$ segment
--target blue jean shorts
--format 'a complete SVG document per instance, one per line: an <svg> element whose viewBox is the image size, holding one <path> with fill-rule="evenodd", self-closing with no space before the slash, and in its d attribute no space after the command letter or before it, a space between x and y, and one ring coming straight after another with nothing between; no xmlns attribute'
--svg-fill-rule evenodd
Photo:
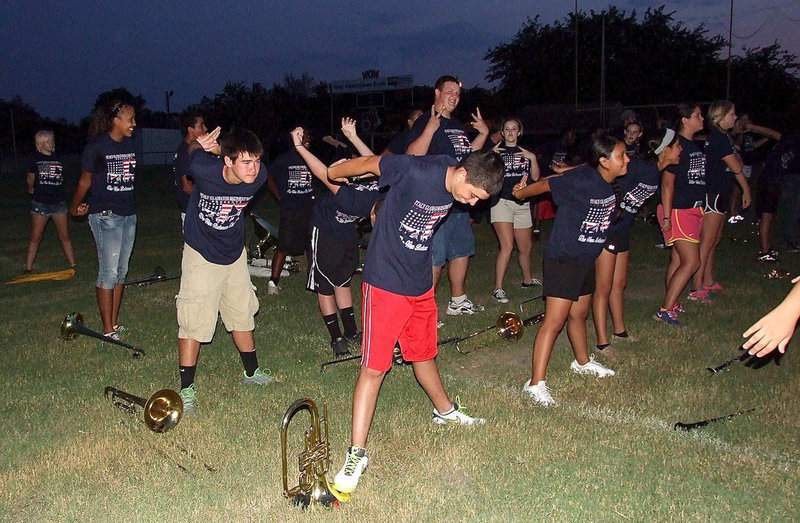
<svg viewBox="0 0 800 523"><path fill-rule="evenodd" d="M31 213L33 214L45 216L51 216L55 214L66 214L67 210L66 202L62 201L57 203L45 203L32 200L31 203Z"/></svg>
<svg viewBox="0 0 800 523"><path fill-rule="evenodd" d="M97 213L89 214L88 221L93 234L97 249L99 270L96 287L103 289L112 289L117 285L123 284L127 275L130 256L132 251L135 237L137 219L136 215L124 216L117 215L107 210Z"/></svg>
<svg viewBox="0 0 800 523"><path fill-rule="evenodd" d="M474 255L475 251L474 237L471 226L469 212L451 212L434 232L432 243L432 265L436 267L443 267L447 261Z"/></svg>

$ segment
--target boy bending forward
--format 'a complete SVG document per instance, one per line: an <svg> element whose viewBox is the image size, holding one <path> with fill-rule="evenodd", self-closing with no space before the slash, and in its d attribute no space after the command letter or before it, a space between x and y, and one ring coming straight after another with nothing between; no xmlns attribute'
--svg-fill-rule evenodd
<svg viewBox="0 0 800 523"><path fill-rule="evenodd" d="M334 479L334 488L346 494L354 490L368 462L365 447L381 384L391 366L393 350L398 340L405 360L411 362L416 378L433 404L433 422L439 424L453 423L465 425L482 424L486 420L468 416L459 405L451 401L444 389L435 360L437 353L437 308L434 298L430 248L434 229L447 214L455 201L471 205L498 193L502 185L504 166L502 159L491 150L471 153L458 164L452 157L441 155L418 157L401 155L361 157L330 167L327 175L334 180L371 173L378 175L381 188L389 187L385 201L374 227L366 257L362 286L363 294L362 311L363 331L361 368L353 394L352 435L344 466Z"/></svg>

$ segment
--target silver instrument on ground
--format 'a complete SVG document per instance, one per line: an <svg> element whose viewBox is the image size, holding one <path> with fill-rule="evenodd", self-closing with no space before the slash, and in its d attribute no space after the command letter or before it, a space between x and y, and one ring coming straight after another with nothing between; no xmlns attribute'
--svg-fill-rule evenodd
<svg viewBox="0 0 800 523"><path fill-rule="evenodd" d="M121 346L133 352L133 358L138 359L145 355L145 351L140 348L112 338L103 335L84 326L82 315L74 311L66 316L61 325L61 338L67 341L71 341L77 338L81 334L89 336L111 344Z"/></svg>

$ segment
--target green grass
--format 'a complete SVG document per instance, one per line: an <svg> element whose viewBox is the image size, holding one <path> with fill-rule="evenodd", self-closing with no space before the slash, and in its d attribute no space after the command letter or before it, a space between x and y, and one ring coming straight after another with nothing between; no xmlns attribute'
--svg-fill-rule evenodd
<svg viewBox="0 0 800 523"><path fill-rule="evenodd" d="M318 366L331 355L314 297L305 291L301 274L283 279L281 295L267 298L264 279L255 279L261 301L255 335L260 359L283 383L270 388L241 387L241 363L221 325L213 342L202 349L197 381L200 413L166 434L154 434L113 407L101 394L107 384L145 398L161 387L178 388L174 299L178 281L127 290L120 321L129 328L124 338L148 351L144 360L133 360L127 352L83 335L71 343L59 339L59 325L68 312L81 311L88 327L99 329L93 285L97 270L94 245L87 223L70 223L79 266L75 279L0 286L1 323L0 380L0 519L10 521L100 520L104 521L197 520L403 520L795 520L800 516L795 489L800 481L800 423L794 407L800 392L795 347L780 362L756 370L737 365L721 375L709 376L705 368L735 356L741 332L788 293L789 279L771 280L762 277L771 267L754 263L755 242L746 225L728 226L720 250L719 279L730 287L712 306L690 305L685 328L673 330L649 318L661 299L666 252L652 248L650 227L638 221L634 231L627 309L629 327L642 341L618 345L617 377L603 380L574 375L567 369L573 357L565 336L559 337L547 377L561 406L550 410L532 406L519 391L528 374L534 327L518 342L505 342L488 332L464 344L477 350L464 356L445 346L438 361L448 391L489 422L482 428L438 427L430 423L431 407L407 366L394 367L383 386L369 446L372 463L351 501L339 511L317 510L311 517L290 506L281 493L279 425L287 406L303 395L329 407L333 478L349 439L350 399L358 364L335 365L321 375ZM139 187L139 228L129 277L144 277L160 264L170 277L180 273L180 221L170 193L170 173L146 168ZM491 301L495 241L486 223L475 226L478 252L471 265L468 287L472 300L485 304L487 312L469 317L447 317L441 336L466 334L486 326L531 293L513 286L521 278L513 263L507 279L510 302L506 308ZM28 203L15 181L1 181L3 226L0 236L0 279L7 280L20 273L29 226ZM52 224L48 229L35 266L36 271L61 270L65 264ZM722 415L752 407L757 411L689 433L673 432L672 424ZM297 482L296 457L308 417L301 412L290 427L290 484ZM255 210L270 220L277 220L275 205L267 197ZM800 273L800 255L785 255L781 270ZM536 243L533 263L539 267L542 243ZM528 304L523 317L539 312L540 305ZM446 284L437 300L445 307Z"/></svg>

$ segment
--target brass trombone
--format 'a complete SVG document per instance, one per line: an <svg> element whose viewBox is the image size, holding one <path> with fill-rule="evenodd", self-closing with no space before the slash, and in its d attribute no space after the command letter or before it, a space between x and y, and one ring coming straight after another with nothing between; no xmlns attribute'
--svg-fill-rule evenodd
<svg viewBox="0 0 800 523"><path fill-rule="evenodd" d="M308 398L299 398L287 410L282 420L280 429L282 460L282 480L284 496L292 500L292 503L306 509L311 505L336 506L350 500L350 494L341 493L332 488L328 483L326 475L330 467L330 447L328 436L327 407L323 406L323 416L320 417L317 407L314 401ZM287 437L289 424L296 413L301 410L309 410L311 424L304 433L304 450L298 454L299 473L299 484L289 489L288 482ZM324 423L324 434L321 432L320 422Z"/></svg>
<svg viewBox="0 0 800 523"><path fill-rule="evenodd" d="M110 338L98 332L92 330L84 326L82 315L74 311L66 316L61 325L61 338L67 341L71 341L77 338L80 333L100 340L109 343L121 346L133 352L133 358L138 359L145 355L145 351L140 348L115 339Z"/></svg>
<svg viewBox="0 0 800 523"><path fill-rule="evenodd" d="M182 416L183 410L183 403L179 394L172 389L163 389L156 392L147 399L141 398L107 385L104 393L106 397L111 399L113 405L135 417L136 411L135 404L144 407L143 421L152 431L160 433L165 432L177 426Z"/></svg>
<svg viewBox="0 0 800 523"><path fill-rule="evenodd" d="M471 350L465 351L460 348L459 343L493 329L496 329L496 334L501 338L510 341L518 341L523 335L525 326L532 326L542 321L544 317L544 312L523 320L514 312L505 312L499 316L494 324L474 332L465 336L447 338L437 342L437 346L455 343L456 350L462 354L468 354Z"/></svg>

